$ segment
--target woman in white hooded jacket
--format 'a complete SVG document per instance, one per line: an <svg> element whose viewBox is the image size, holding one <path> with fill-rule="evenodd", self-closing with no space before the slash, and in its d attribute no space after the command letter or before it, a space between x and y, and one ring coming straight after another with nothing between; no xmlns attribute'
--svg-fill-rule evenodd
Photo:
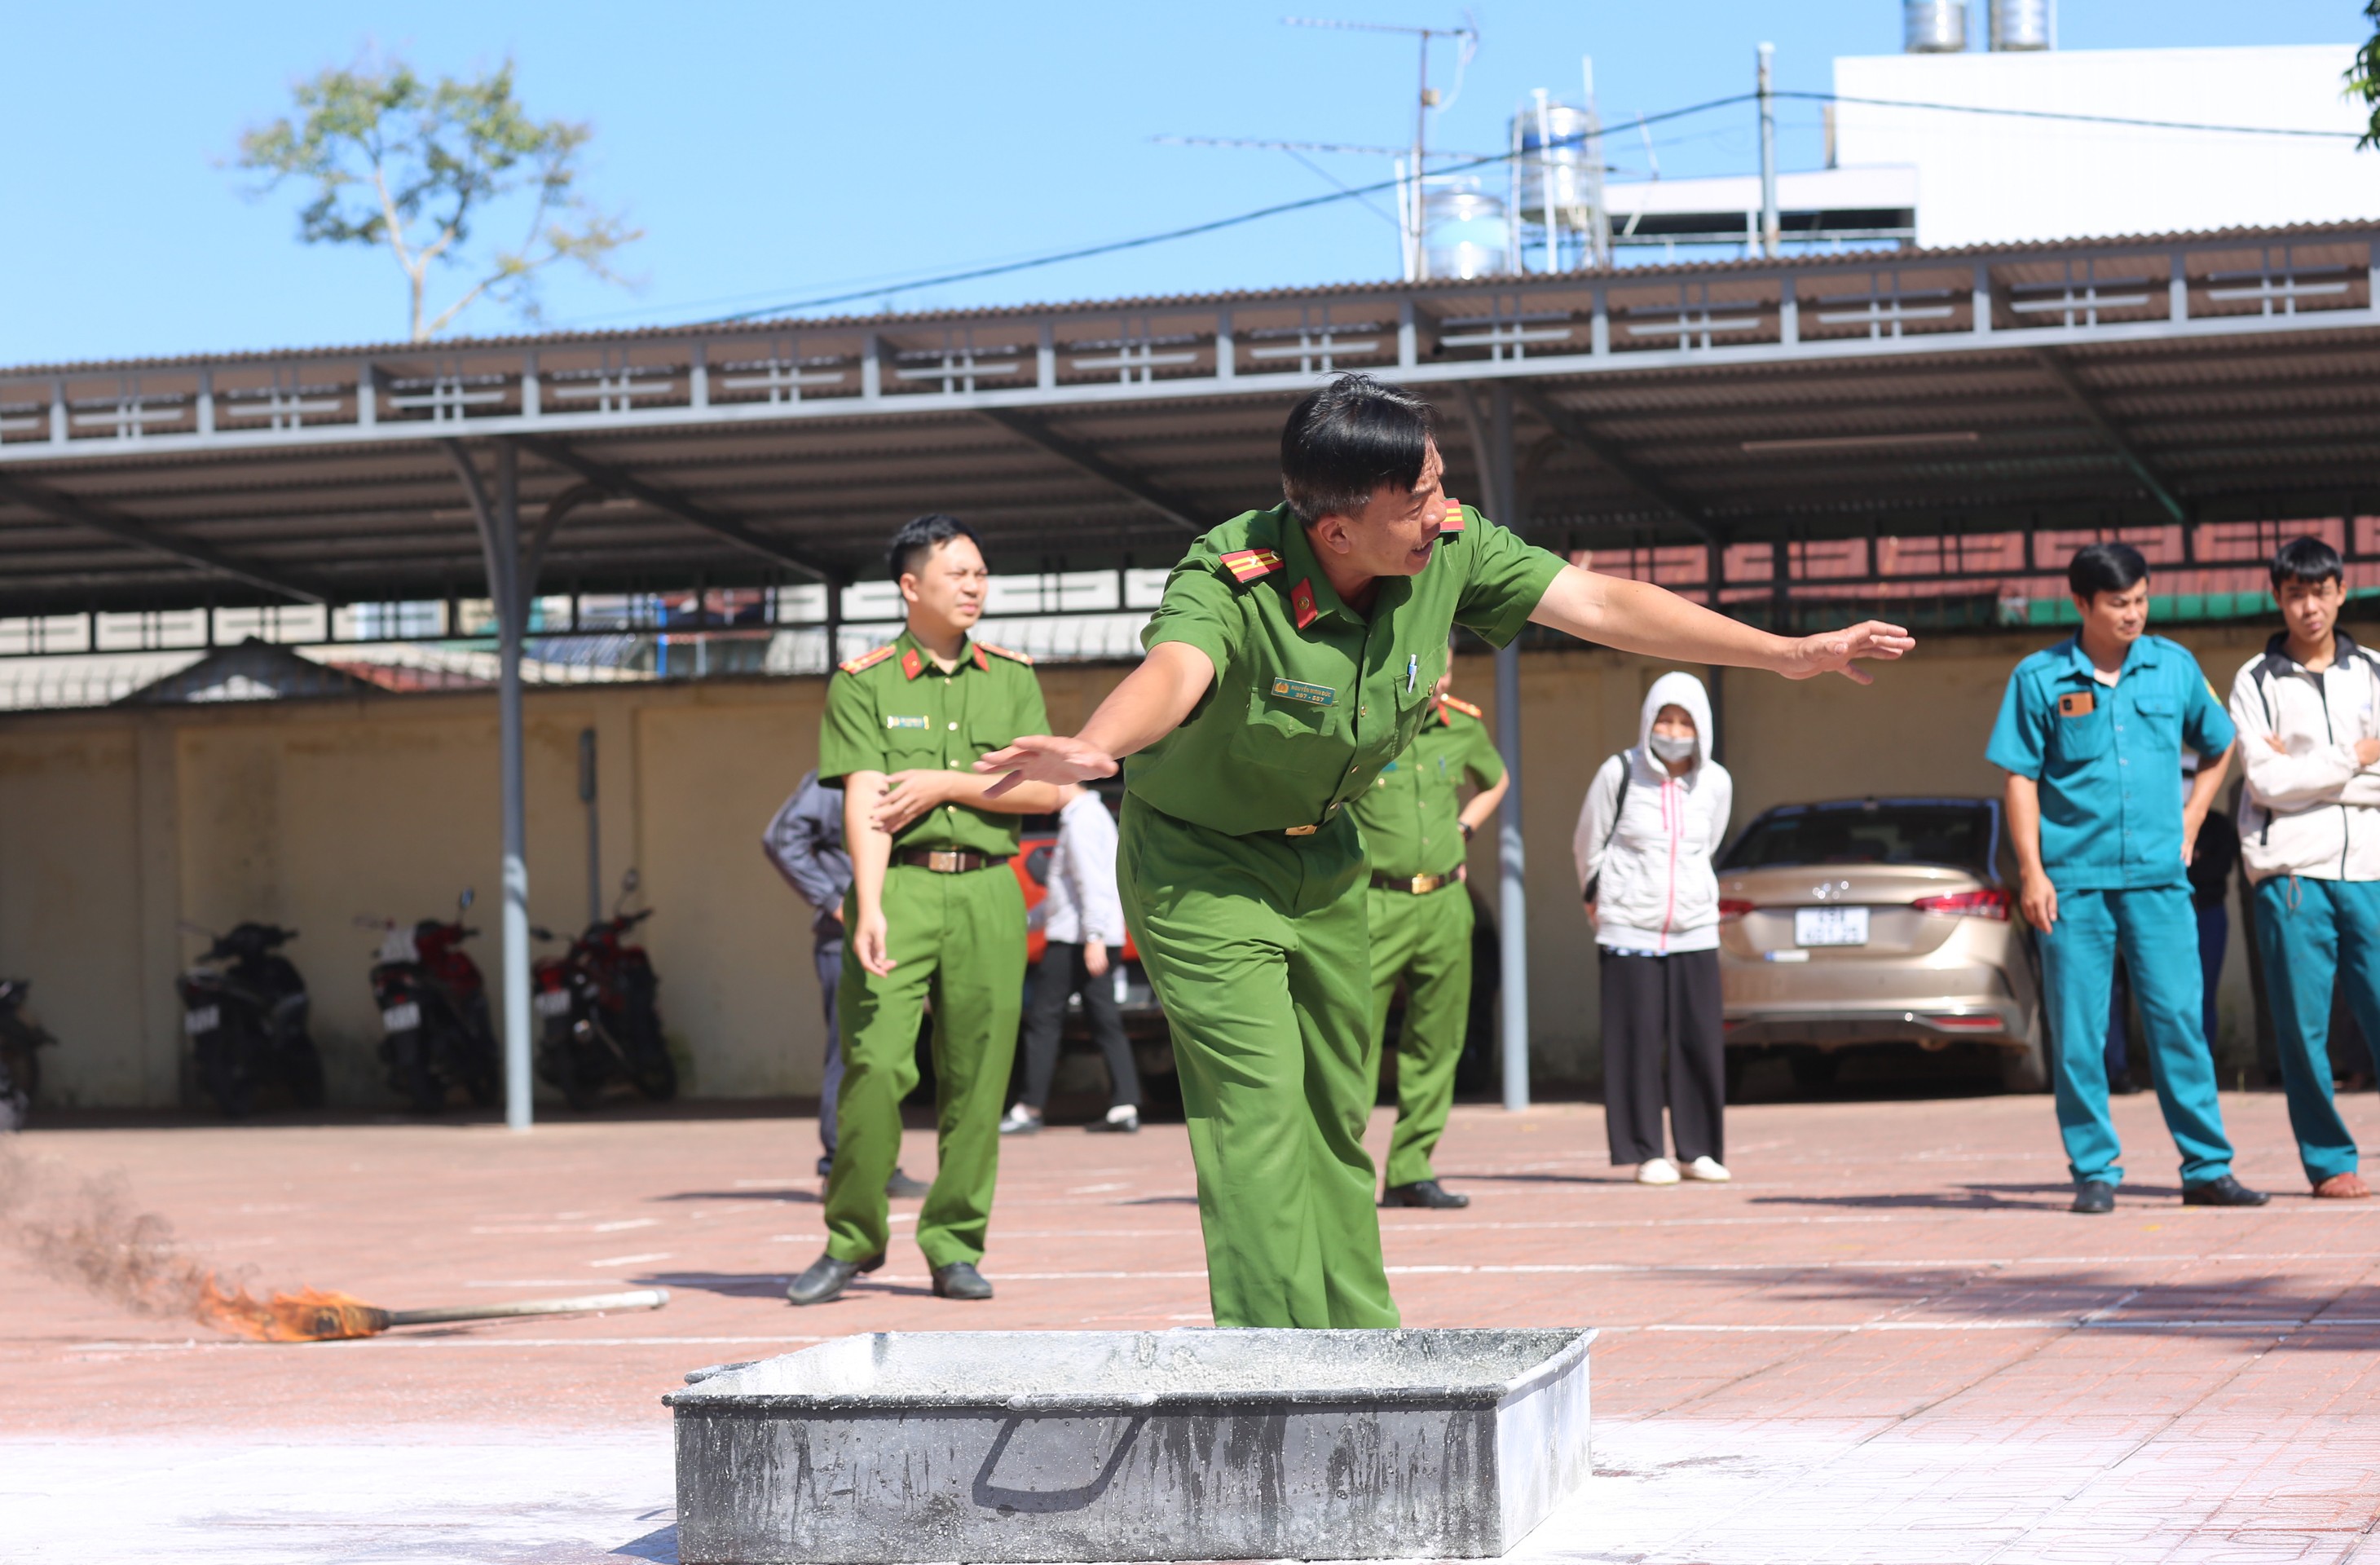
<svg viewBox="0 0 2380 1565"><path fill-rule="evenodd" d="M1685 1178L1725 1182L1723 1030L1718 950L1718 901L1714 858L1724 840L1732 807L1732 778L1709 754L1713 725L1706 687L1691 674L1670 672L1655 680L1642 706L1638 744L1604 762L1587 790L1573 843L1574 860L1599 950L1607 1129L1612 1163L1636 1166L1639 1183L1671 1185ZM1675 1163L1663 1155L1663 1107L1668 1107Z"/></svg>

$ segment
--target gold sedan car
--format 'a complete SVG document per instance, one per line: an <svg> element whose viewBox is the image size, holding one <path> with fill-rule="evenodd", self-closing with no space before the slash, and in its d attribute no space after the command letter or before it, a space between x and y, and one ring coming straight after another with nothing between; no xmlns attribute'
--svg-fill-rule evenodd
<svg viewBox="0 0 2380 1565"><path fill-rule="evenodd" d="M2014 865L2004 843L1999 801L1975 798L1870 798L1775 807L1756 818L1728 849L1718 867L1726 1045L1731 1083L1763 1051L1783 1051L1799 1084L1813 1088L1831 1083L1845 1049L1911 1042L1931 1052L1963 1045L1988 1051L2007 1088L2034 1092L2047 1086L2047 1044L2034 945L2016 905Z"/></svg>

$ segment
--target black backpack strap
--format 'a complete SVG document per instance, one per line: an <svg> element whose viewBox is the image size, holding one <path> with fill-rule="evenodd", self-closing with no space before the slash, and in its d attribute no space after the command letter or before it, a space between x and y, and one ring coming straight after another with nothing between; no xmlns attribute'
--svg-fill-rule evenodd
<svg viewBox="0 0 2380 1565"><path fill-rule="evenodd" d="M1597 851L1597 869L1583 888L1582 898L1584 903L1592 904L1597 899L1603 860L1616 834L1632 779L1633 769L1629 762L1629 752L1624 750L1617 756L1621 768L1614 802L1611 821Z"/></svg>

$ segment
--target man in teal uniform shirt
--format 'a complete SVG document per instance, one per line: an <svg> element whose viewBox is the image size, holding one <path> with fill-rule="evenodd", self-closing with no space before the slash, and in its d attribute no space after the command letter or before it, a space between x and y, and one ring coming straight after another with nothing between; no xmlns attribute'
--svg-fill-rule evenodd
<svg viewBox="0 0 2380 1565"><path fill-rule="evenodd" d="M1215 1325L1222 1327L1391 1327L1399 1323L1381 1257L1372 1163L1361 1142L1373 1096L1366 861L1349 807L1409 744L1427 715L1454 624L1503 646L1533 620L1600 644L1676 661L1762 667L1796 678L1836 670L1866 682L1854 659L1899 656L1912 643L1896 627L1872 624L1795 641L1702 610L1661 588L1580 571L1445 497L1429 406L1402 388L1347 375L1301 400L1282 433L1283 504L1226 522L1191 545L1143 638L1149 653L1073 738L1028 735L978 764L1015 782L1076 782L1111 775L1127 756L1120 877L1128 923L1171 1024L1196 1168Z"/></svg>
<svg viewBox="0 0 2380 1565"><path fill-rule="evenodd" d="M2204 1036L2197 931L2187 877L2188 854L2226 770L2236 730L2191 654L2175 642L2145 634L2149 588L2145 559L2130 545L2098 543L2076 552L2068 576L2082 625L2075 637L2023 660L2010 679L1986 758L2007 772L2005 813L2022 874L2022 914L2039 933L2046 1002L2054 1044L2056 1107L2076 1190L2072 1211L2105 1214L2123 1176L2109 1110L2103 1049L2115 958L2120 947L2143 1021L2160 1108L2181 1155L2182 1200L2189 1205L2256 1206L2268 1198L2234 1179L2208 1041ZM2204 757L2185 801L2176 782L2183 746Z"/></svg>

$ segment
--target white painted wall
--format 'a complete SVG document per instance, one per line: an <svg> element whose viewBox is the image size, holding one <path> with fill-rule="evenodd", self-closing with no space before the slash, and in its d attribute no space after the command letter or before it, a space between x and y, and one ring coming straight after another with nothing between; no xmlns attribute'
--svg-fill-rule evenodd
<svg viewBox="0 0 2380 1565"><path fill-rule="evenodd" d="M1839 103L1836 159L1843 166L1909 164L1918 169L1919 244L1929 248L2380 218L2380 152L2357 152L2351 140L2247 136L2017 119ZM1846 97L2052 111L2250 127L2357 131L2366 116L2341 95L2353 44L1843 57L1834 61L1835 91Z"/></svg>

